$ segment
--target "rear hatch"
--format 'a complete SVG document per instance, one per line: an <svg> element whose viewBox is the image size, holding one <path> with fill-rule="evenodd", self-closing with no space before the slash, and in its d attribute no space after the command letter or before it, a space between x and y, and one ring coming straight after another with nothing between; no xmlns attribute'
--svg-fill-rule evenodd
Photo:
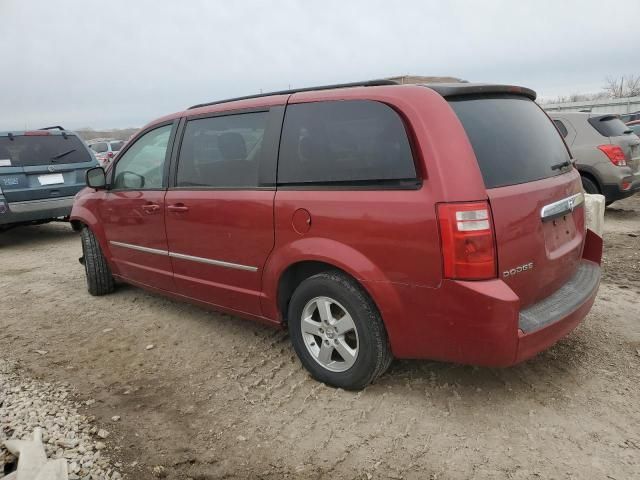
<svg viewBox="0 0 640 480"><path fill-rule="evenodd" d="M23 134L5 134L0 136L0 187L8 203L73 196L85 185L84 172L96 164L95 160L82 141L74 134L63 132L36 131Z"/></svg>
<svg viewBox="0 0 640 480"><path fill-rule="evenodd" d="M610 144L620 146L625 155L625 159L626 163L631 169L634 174L640 172L640 139L636 136L631 128L623 123L617 115L601 115L590 117L588 121L600 134L608 138Z"/></svg>
<svg viewBox="0 0 640 480"><path fill-rule="evenodd" d="M568 149L552 122L529 95L487 94L454 96L447 99L464 127L474 150L485 184L493 216L497 248L498 274L519 297L523 308L548 296L569 280L579 267L585 235L585 216L580 177L573 167Z"/></svg>

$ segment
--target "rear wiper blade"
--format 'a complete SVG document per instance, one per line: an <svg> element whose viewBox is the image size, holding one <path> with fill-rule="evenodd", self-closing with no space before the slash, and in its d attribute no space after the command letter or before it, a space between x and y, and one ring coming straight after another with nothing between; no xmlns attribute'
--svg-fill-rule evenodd
<svg viewBox="0 0 640 480"><path fill-rule="evenodd" d="M52 157L51 156L51 160L56 160L61 158L67 155L76 151L76 149L72 149L67 151L56 155Z"/></svg>
<svg viewBox="0 0 640 480"><path fill-rule="evenodd" d="M551 168L553 170L558 170L567 167L571 165L571 163L570 161L566 161L564 162L552 165Z"/></svg>

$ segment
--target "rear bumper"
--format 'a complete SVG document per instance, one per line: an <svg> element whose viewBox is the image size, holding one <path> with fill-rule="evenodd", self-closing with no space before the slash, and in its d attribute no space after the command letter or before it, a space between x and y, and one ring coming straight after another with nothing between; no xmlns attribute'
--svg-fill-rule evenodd
<svg viewBox="0 0 640 480"><path fill-rule="evenodd" d="M595 301L600 281L601 271L599 264L583 259L575 275L555 293L539 302L521 311L519 315L518 343L517 354L514 364L523 361L546 349L573 330L587 314Z"/></svg>
<svg viewBox="0 0 640 480"><path fill-rule="evenodd" d="M386 306L380 305L394 355L399 358L427 359L483 366L500 367L510 366L528 359L551 346L570 332L586 317L595 300L600 280L600 249L586 247L580 267L574 276L554 294L525 309L520 309L520 300L507 284L498 279L478 282L444 281L439 288L427 289L406 287L397 290L403 307L401 311L386 311Z"/></svg>
<svg viewBox="0 0 640 480"><path fill-rule="evenodd" d="M19 223L50 219L69 216L73 205L74 196L46 199L8 203L0 196L0 225Z"/></svg>
<svg viewBox="0 0 640 480"><path fill-rule="evenodd" d="M602 184L602 194L604 195L607 202L611 202L623 199L631 196L640 191L640 172L622 179L632 184L630 188L626 190L622 190L619 183L609 184Z"/></svg>

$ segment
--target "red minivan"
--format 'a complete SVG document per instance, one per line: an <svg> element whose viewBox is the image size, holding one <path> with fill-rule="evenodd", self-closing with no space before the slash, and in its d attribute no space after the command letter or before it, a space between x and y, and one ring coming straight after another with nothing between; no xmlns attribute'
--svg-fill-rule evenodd
<svg viewBox="0 0 640 480"><path fill-rule="evenodd" d="M476 84L398 85L384 80L267 94L199 105L148 124L129 142L107 172L98 167L87 172L88 187L77 195L71 218L82 237L83 257L90 294L109 294L118 280L214 309L288 328L296 354L315 378L333 386L359 390L387 370L393 357L430 359L488 366L507 366L528 359L569 333L587 314L595 298L600 280L601 239L585 229L584 200L580 177L554 124L535 102L535 91L520 87Z"/></svg>

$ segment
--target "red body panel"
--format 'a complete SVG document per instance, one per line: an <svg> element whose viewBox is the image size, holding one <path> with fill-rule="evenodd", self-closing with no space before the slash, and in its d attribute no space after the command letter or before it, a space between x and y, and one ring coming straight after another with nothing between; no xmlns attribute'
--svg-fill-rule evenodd
<svg viewBox="0 0 640 480"><path fill-rule="evenodd" d="M339 268L356 278L371 296L383 317L394 355L403 358L426 358L484 365L509 365L527 358L552 344L573 328L587 314L595 294L564 319L526 336L517 328L520 309L551 294L571 276L581 258L585 240L582 207L554 225L540 222L540 207L580 191L579 175L574 171L545 180L486 191L474 153L460 121L446 101L434 91L420 86L379 86L299 93L217 104L167 116L156 122L209 113L312 101L362 99L384 102L400 114L407 128L422 186L414 190L219 190L148 192L136 195L84 190L76 200L71 219L88 225L97 236L114 273L123 280L202 305L281 325L283 317L277 301L280 278L289 267L301 261L320 261ZM436 207L439 202L473 202L489 200L495 229L498 272L532 261L535 269L505 281L501 278L483 281L457 281L444 279ZM169 256L142 254L111 246L113 240L203 259L213 259L249 267L256 270L229 269L222 266ZM163 206L161 215L144 215L140 209L149 201ZM165 206L186 206L188 211L167 210ZM597 261L597 254L591 253L588 260ZM584 251L598 252L597 246Z"/></svg>
<svg viewBox="0 0 640 480"><path fill-rule="evenodd" d="M97 206L97 212L103 227L105 235L104 243L108 243L111 253L110 263L115 266L114 270L123 277L143 283L148 286L170 291L175 289L171 261L167 255L153 254L114 244L116 242L167 252L168 248L165 230L164 191L123 191L105 193L102 200Z"/></svg>
<svg viewBox="0 0 640 480"><path fill-rule="evenodd" d="M256 268L256 271L235 269L172 257L176 289L177 293L215 305L225 306L245 313L260 315L261 277L264 264L274 245L273 216L273 205L274 191L205 191L171 190L166 195L167 206L184 205L188 210L183 212L167 210L166 223L169 251L207 259L216 259Z"/></svg>
<svg viewBox="0 0 640 480"><path fill-rule="evenodd" d="M491 189L488 192L493 214L498 247L498 272L502 277L504 271L525 264L533 263L533 268L514 276L503 278L504 282L520 297L521 307L526 307L552 294L572 276L582 253L585 230L585 214L584 207L580 206L566 216L547 222L542 222L540 212L544 206L582 191L580 175L574 170L562 175L524 184Z"/></svg>

